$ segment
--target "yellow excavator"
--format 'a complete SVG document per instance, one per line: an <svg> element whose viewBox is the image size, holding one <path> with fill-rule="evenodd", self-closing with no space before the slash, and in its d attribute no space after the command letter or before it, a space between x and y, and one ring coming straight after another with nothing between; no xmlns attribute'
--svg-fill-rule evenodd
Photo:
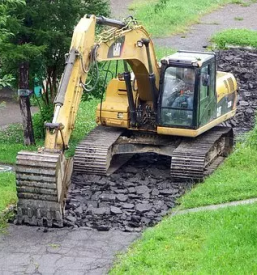
<svg viewBox="0 0 257 275"><path fill-rule="evenodd" d="M160 63L157 62L152 41L144 28L131 18L123 22L93 15L85 15L75 28L69 53L66 59L66 64L55 101L53 122L45 124L46 132L45 145L36 152L19 151L17 158L16 178L18 195L17 222L33 225L63 226L63 221L65 198L73 169L78 172L109 175L136 153L153 152L171 157L171 176L175 178L196 179L200 180L214 170L231 149L234 140L231 128L217 126L236 114L237 84L233 74L216 71L216 57L214 53L181 51L163 58ZM64 153L68 146L70 137L73 130L79 105L88 74L92 67L98 68L98 63L111 60L122 61L124 69L108 83L104 101L98 105L96 113L97 127L78 145L73 159L66 159ZM96 36L96 24L104 26L104 30Z"/></svg>

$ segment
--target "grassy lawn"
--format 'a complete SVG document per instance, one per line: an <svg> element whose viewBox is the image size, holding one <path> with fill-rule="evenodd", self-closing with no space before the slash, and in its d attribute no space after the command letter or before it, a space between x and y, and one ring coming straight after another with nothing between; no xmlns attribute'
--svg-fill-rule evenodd
<svg viewBox="0 0 257 275"><path fill-rule="evenodd" d="M257 222L256 218L257 204L253 205L240 206L208 212L202 212L190 214L174 216L165 220L155 227L145 231L141 240L137 241L130 249L127 254L121 256L121 262L116 265L109 274L149 274L224 274L255 274L257 269L256 251L257 247Z"/></svg>
<svg viewBox="0 0 257 275"><path fill-rule="evenodd" d="M169 55L173 54L173 53L177 51L174 49L173 49L166 47L155 46L155 52L157 59L157 61L160 61L161 59L162 58Z"/></svg>
<svg viewBox="0 0 257 275"><path fill-rule="evenodd" d="M37 146L31 146L27 147L23 145L23 131L21 125L17 124L14 124L9 126L9 127L5 129L0 131L0 163L10 164L14 164L16 160L16 156L19 151L22 150L36 150L36 149L38 145L42 145L42 141L37 141Z"/></svg>
<svg viewBox="0 0 257 275"><path fill-rule="evenodd" d="M72 134L69 145L69 149L66 154L68 156L73 156L75 151L76 146L79 142L81 140L93 129L94 129L96 125L95 120L95 112L97 105L100 101L99 99L92 99L92 100L80 103L80 107L78 113L75 125L75 128Z"/></svg>
<svg viewBox="0 0 257 275"><path fill-rule="evenodd" d="M10 204L15 204L17 201L16 189L15 182L15 174L12 172L0 172L0 233L4 232L6 225L6 217L2 215L1 211L5 210Z"/></svg>

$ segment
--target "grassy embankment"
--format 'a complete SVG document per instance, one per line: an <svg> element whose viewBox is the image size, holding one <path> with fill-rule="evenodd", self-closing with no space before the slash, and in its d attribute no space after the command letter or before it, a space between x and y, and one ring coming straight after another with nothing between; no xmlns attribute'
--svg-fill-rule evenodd
<svg viewBox="0 0 257 275"><path fill-rule="evenodd" d="M131 246L126 254L121 255L115 267L111 270L110 274L225 274L255 274L257 267L256 255L257 243L257 226L256 217L257 203L252 205L236 206L213 211L207 211L167 217L155 227L145 231L141 239ZM256 166L257 160L257 126L255 126L242 143L237 145L233 153L218 170L203 183L198 185L181 198L180 209L191 208L199 206L214 204L243 199L257 197L257 189L256 180L257 170ZM245 30L228 30L214 36L213 41L220 47L224 48L225 44L256 47L257 32Z"/></svg>

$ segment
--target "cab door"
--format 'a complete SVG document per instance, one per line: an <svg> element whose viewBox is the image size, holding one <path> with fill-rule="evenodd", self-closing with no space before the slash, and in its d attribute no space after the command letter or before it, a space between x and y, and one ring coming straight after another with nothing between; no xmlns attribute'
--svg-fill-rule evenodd
<svg viewBox="0 0 257 275"><path fill-rule="evenodd" d="M198 123L199 127L200 127L208 123L215 118L216 118L216 106L217 102L216 98L215 77L216 65L214 61L214 60L211 62L209 62L203 65L200 70L199 85L199 110Z"/></svg>

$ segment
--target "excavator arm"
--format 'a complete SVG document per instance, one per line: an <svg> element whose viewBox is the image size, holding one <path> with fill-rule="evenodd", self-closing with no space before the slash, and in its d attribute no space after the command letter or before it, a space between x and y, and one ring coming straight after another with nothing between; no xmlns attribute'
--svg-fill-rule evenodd
<svg viewBox="0 0 257 275"><path fill-rule="evenodd" d="M68 55L65 68L55 101L55 108L53 122L46 124L46 131L45 148L50 150L55 149L67 149L71 134L73 130L79 105L83 91L83 86L86 81L89 69L93 62L100 62L114 60L126 61L130 66L137 80L139 98L144 101L152 101L156 103L157 99L157 90L159 83L159 67L157 63L152 42L149 38L149 35L142 26L136 25L127 25L122 22L102 17L86 16L80 20L74 31L69 54ZM110 31L100 36L99 41L96 42L95 31L96 24L115 26ZM149 80L149 74L154 75L154 83ZM156 86L156 90L152 91L152 86Z"/></svg>
<svg viewBox="0 0 257 275"><path fill-rule="evenodd" d="M127 23L105 18L85 15L79 22L74 31L69 53L66 59L66 64L55 101L54 117L51 123L45 123L46 135L44 148L39 149L38 152L30 152L22 151L18 153L17 160L16 178L18 198L17 215L17 224L25 223L33 225L63 226L63 220L65 197L70 181L73 164L72 159L66 159L63 152L67 149L74 126L85 82L92 63L97 62L115 60L122 60L125 64L124 77L126 84L130 115L132 119L132 126L135 126L135 119L133 115L135 107L135 99L131 90L130 73L127 68L129 63L137 81L138 91L138 98L143 101L153 102L153 108L156 109L159 80L159 67L157 63L152 42L148 34L143 27L134 23ZM96 42L96 24L112 26L112 28L100 34Z"/></svg>

